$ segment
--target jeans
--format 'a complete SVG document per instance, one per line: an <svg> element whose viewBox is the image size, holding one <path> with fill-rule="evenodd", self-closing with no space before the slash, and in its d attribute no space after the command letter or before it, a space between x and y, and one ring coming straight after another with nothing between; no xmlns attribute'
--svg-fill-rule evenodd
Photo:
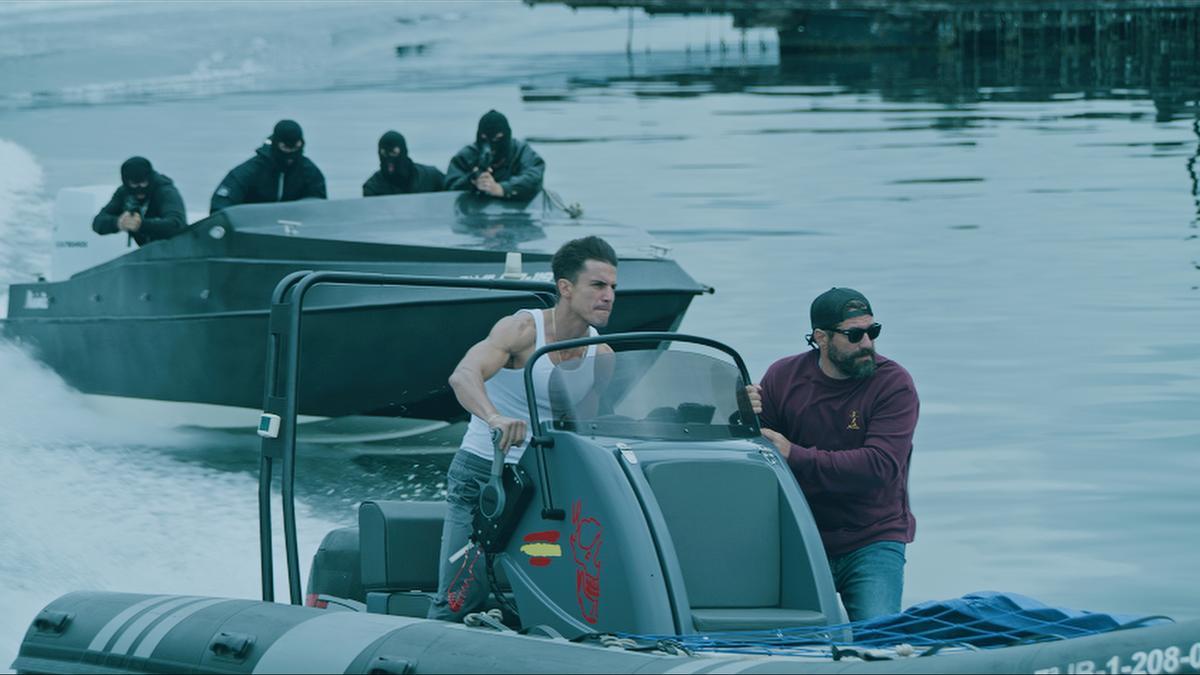
<svg viewBox="0 0 1200 675"><path fill-rule="evenodd" d="M847 611L850 621L858 621L900 612L905 560L905 544L900 542L883 541L870 544L838 557L831 557L829 561L836 588Z"/></svg>
<svg viewBox="0 0 1200 675"><path fill-rule="evenodd" d="M467 544L473 531L473 521L478 508L481 484L490 478L491 462L460 448L453 459L447 475L447 514L444 523L440 550L438 590L428 613L428 618L449 621L461 621L466 614L482 610L491 591L486 572L486 561L482 549L474 547L453 562L448 559Z"/></svg>

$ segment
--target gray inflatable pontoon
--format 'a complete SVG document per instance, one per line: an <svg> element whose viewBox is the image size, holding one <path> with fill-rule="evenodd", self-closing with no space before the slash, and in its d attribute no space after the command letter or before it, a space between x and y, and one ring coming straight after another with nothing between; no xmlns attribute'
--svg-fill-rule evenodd
<svg viewBox="0 0 1200 675"><path fill-rule="evenodd" d="M240 673L627 672L666 673L862 672L1197 672L1200 668L1200 622L1152 625L1058 640L1047 634L978 647L969 640L898 639L894 645L856 644L857 624L845 624L815 523L793 477L761 435L743 392L750 379L739 354L714 340L668 333L621 334L554 344L562 350L603 341L618 349L590 363L598 382L585 393L571 385L579 370L555 369L549 381L550 411L530 410L535 438L517 466L497 462L482 495L474 546L491 561L498 611L469 615L466 625L424 619L436 582L444 503L364 501L359 510L359 527L331 531L316 554L302 607L292 499L295 409L290 326L275 323L268 363L278 363L282 377L270 378L263 428L263 473L260 488L264 583L263 601L82 591L57 598L32 621L13 666L18 672L75 673L144 672ZM281 459L290 604L273 603L270 497L274 461ZM297 326L305 280L278 293L281 316L291 309ZM541 349L526 366L526 390L532 391L531 363L548 355ZM326 281L348 284L344 274Z"/></svg>

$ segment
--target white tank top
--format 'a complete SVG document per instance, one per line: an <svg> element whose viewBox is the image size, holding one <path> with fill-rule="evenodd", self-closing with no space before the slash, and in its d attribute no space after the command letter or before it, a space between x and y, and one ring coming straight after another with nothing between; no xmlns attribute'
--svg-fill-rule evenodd
<svg viewBox="0 0 1200 675"><path fill-rule="evenodd" d="M485 382L485 391L498 412L505 417L525 420L529 423L528 405L524 383L524 369L503 368ZM461 448L491 462L494 452L488 423L473 414L461 444ZM550 420L552 415L549 398L549 382L554 366L548 355L537 360L533 367L533 383L539 418L543 421ZM578 369L562 370L580 375L568 379L568 395L576 402L591 388L594 381L594 369L596 345L590 345ZM545 346L544 311L535 309L523 309L518 311L530 314L534 319L536 334L535 350ZM519 461L532 436L532 426L527 426L526 436L520 446L513 447L507 454L506 461L513 464ZM589 326L588 337L599 335L594 327Z"/></svg>

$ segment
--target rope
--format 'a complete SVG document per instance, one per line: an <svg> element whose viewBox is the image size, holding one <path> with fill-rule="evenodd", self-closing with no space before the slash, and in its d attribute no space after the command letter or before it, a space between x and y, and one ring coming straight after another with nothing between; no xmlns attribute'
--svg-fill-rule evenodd
<svg viewBox="0 0 1200 675"><path fill-rule="evenodd" d="M553 205L567 213L571 219L579 219L583 214L583 208L577 201L570 204L566 204L558 193L554 191L544 189L543 191L547 198Z"/></svg>
<svg viewBox="0 0 1200 675"><path fill-rule="evenodd" d="M466 626L471 627L490 628L499 632L514 632L504 624L502 620L503 616L499 609L491 609L485 612L476 612L466 614L463 618L463 622Z"/></svg>

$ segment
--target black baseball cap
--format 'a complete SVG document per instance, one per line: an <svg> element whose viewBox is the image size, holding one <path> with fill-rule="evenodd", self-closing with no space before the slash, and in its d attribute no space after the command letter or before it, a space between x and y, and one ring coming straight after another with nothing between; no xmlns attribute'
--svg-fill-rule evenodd
<svg viewBox="0 0 1200 675"><path fill-rule="evenodd" d="M810 310L811 325L813 329L822 329L833 328L843 321L856 316L873 314L870 304L866 297L854 289L842 287L834 287L814 298Z"/></svg>

